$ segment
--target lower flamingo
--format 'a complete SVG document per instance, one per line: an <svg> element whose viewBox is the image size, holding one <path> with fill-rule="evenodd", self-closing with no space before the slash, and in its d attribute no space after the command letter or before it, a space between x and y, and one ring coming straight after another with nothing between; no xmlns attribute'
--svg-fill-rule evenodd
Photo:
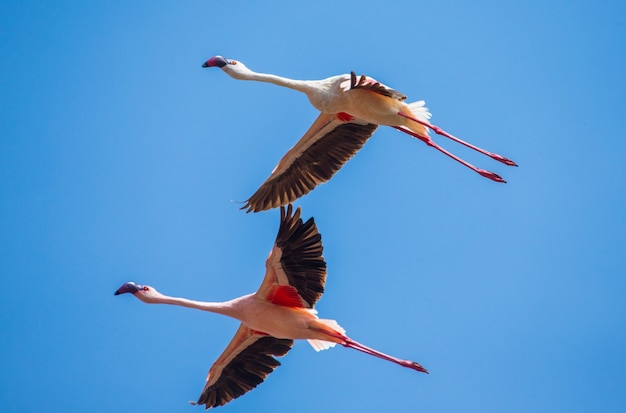
<svg viewBox="0 0 626 413"><path fill-rule="evenodd" d="M259 384L280 364L273 356L282 356L290 350L295 339L306 339L317 352L339 344L420 372L429 373L426 369L416 362L396 358L368 347L348 337L336 321L318 318L313 307L323 293L326 276L326 264L322 255L323 249L320 235L312 217L303 224L300 207L293 213L291 204L286 208L281 206L281 220L276 240L267 260L265 277L258 291L226 302L204 302L167 296L150 287L129 282L122 285L114 294L131 293L141 301L151 304L171 304L225 315L238 319L241 323L233 339L222 354L210 368L205 386L198 400L192 404L204 405L206 409L223 405L253 389Z"/></svg>

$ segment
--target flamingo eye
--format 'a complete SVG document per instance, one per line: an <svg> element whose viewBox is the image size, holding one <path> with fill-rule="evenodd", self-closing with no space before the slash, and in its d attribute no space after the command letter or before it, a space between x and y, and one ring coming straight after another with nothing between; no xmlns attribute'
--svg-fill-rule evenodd
<svg viewBox="0 0 626 413"><path fill-rule="evenodd" d="M237 63L237 61L232 60L231 63L232 65L236 65Z"/></svg>
<svg viewBox="0 0 626 413"><path fill-rule="evenodd" d="M143 289L145 291L149 291L149 287L148 286L144 286Z"/></svg>

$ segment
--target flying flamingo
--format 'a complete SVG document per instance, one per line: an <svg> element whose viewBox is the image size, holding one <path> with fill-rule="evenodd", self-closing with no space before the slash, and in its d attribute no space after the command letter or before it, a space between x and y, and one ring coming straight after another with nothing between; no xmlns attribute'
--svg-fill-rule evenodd
<svg viewBox="0 0 626 413"><path fill-rule="evenodd" d="M265 277L258 291L226 302L203 302L167 296L160 293L152 287L139 285L132 282L123 284L114 294L131 293L141 301L151 304L172 304L222 314L238 319L241 323L234 337L221 355L210 368L205 386L196 404L205 405L206 409L223 405L251 390L259 384L280 364L273 356L283 356L291 349L294 339L306 339L317 352L340 344L420 372L429 372L416 362L399 359L362 345L345 335L345 331L335 320L319 319L313 307L324 291L326 276L326 264L322 255L323 249L320 235L312 217L303 224L300 207L292 215L292 204L286 210L281 205L281 220L276 240L267 260Z"/></svg>
<svg viewBox="0 0 626 413"><path fill-rule="evenodd" d="M319 184L327 181L363 146L379 125L391 126L424 142L485 177L498 182L507 183L499 175L476 167L449 152L434 142L428 135L429 129L507 165L518 166L515 162L500 155L489 152L461 140L429 122L431 116L423 101L405 104L406 96L364 75L357 77L354 72L318 80L296 80L274 75L254 72L240 62L215 55L204 63L202 67L218 67L235 79L266 82L296 90L305 93L313 106L321 112L313 124L300 140L284 155L268 178L241 209L257 212L287 204L308 193Z"/></svg>

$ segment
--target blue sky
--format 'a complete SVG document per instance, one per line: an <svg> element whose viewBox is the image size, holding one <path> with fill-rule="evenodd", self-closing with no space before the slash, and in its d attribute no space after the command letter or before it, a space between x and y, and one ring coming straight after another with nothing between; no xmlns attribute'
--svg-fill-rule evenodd
<svg viewBox="0 0 626 413"><path fill-rule="evenodd" d="M224 412L414 411L433 412L616 412L626 410L626 327L625 202L626 150L623 128L626 62L626 7L623 2L541 1L342 2L189 2L4 1L0 5L0 243L0 404L3 412L202 412L185 403L198 397L207 371L237 330L237 321L188 309L146 305L128 296L113 297L114 290L126 280L153 285L164 293L202 300L225 300L254 291L263 277L265 260L277 231L278 211L246 215L237 209L268 175L282 155L303 134L318 114L302 94L265 84L235 81L216 69L201 69L202 62L216 54L243 61L252 69L300 79L317 79L354 70L371 76L407 95L409 101L425 99L434 123L463 139L518 161L520 168L510 168L437 137L442 145L471 162L500 174L510 183L498 185L475 174L418 141L390 128L380 128L366 146L330 181L297 202L305 217L314 216L322 233L329 270L326 293L317 305L321 317L336 319L354 339L385 352L422 363L432 373L426 376L342 347L316 354L305 341L297 343L276 371L260 387L217 411Z"/></svg>

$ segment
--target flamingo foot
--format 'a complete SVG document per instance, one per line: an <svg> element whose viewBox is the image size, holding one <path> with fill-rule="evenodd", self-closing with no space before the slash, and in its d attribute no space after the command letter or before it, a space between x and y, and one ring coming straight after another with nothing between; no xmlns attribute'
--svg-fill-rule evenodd
<svg viewBox="0 0 626 413"><path fill-rule="evenodd" d="M518 167L518 164L512 160L500 155L492 153L490 153L486 155L488 156L495 160L505 164L509 166L513 166Z"/></svg>
<svg viewBox="0 0 626 413"><path fill-rule="evenodd" d="M423 367L423 366L416 362L412 361L404 361L404 360L399 364L401 365L408 368L421 372L428 374L429 374L429 371Z"/></svg>
<svg viewBox="0 0 626 413"><path fill-rule="evenodd" d="M492 180L496 182L507 183L507 181L506 181L498 175L496 173L482 169L476 169L476 172L482 176Z"/></svg>

